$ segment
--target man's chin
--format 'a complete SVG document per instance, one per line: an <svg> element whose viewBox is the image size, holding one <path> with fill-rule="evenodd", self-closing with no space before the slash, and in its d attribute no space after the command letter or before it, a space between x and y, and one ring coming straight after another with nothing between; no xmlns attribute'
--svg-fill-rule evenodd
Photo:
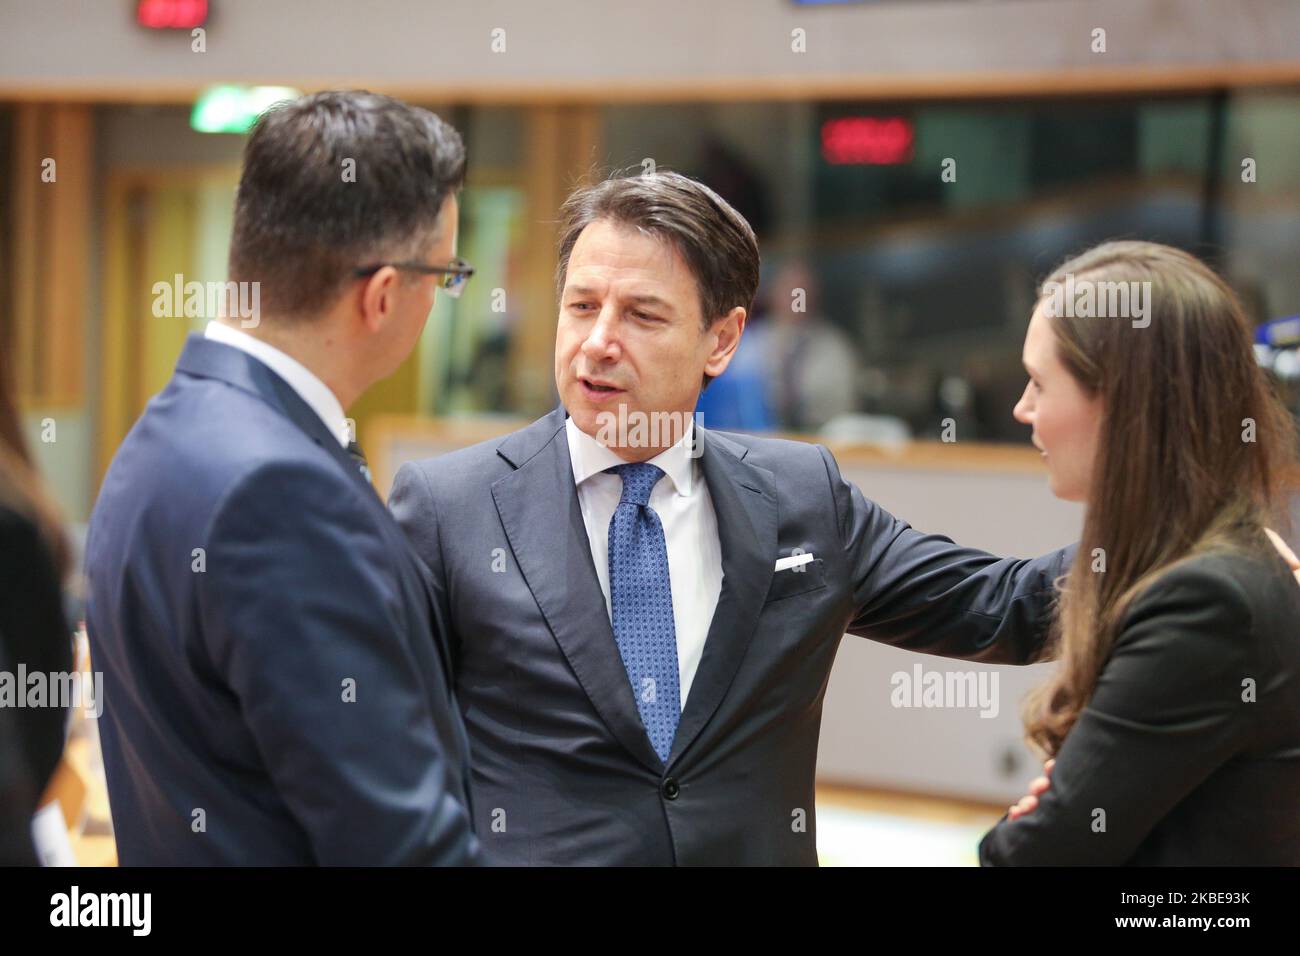
<svg viewBox="0 0 1300 956"><path fill-rule="evenodd" d="M579 402L576 407L570 409L570 414L578 428L602 444L616 451L621 442L626 440L625 430L630 427L629 423L637 421L637 415L628 403L624 401L607 406L593 407L586 403Z"/></svg>
<svg viewBox="0 0 1300 956"><path fill-rule="evenodd" d="M613 395L603 401L592 401L579 386L568 393L570 401L566 402L566 407L576 423L585 430L598 428L602 421L609 420L616 421L622 409L628 409L621 414L626 414L632 409L626 392Z"/></svg>
<svg viewBox="0 0 1300 956"><path fill-rule="evenodd" d="M580 397L574 397L567 405L570 416L579 429L588 434L593 435L599 428L602 420L600 416L603 410L594 408Z"/></svg>

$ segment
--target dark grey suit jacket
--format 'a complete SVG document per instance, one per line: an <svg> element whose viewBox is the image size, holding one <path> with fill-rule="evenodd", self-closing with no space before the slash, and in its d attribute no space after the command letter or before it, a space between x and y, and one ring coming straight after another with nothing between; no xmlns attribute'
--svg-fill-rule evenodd
<svg viewBox="0 0 1300 956"><path fill-rule="evenodd" d="M1038 808L1013 822L1005 818L980 842L980 861L985 865L1300 865L1300 589L1283 561L1261 539L1262 555L1212 553L1190 560L1161 577L1132 604L1090 700L1066 738Z"/></svg>
<svg viewBox="0 0 1300 956"><path fill-rule="evenodd" d="M428 566L452 645L457 694L471 739L476 827L490 860L516 864L816 864L814 773L823 700L836 650L845 631L913 650L985 662L1026 663L1039 654L1055 577L1065 571L1066 551L1028 561L1002 559L917 531L883 511L842 479L832 455L822 446L700 429L701 465L717 517L725 580L667 766L656 755L643 728L597 580L572 474L562 407L518 433L399 469L389 505ZM775 561L798 547L815 558L804 570L774 572Z"/></svg>

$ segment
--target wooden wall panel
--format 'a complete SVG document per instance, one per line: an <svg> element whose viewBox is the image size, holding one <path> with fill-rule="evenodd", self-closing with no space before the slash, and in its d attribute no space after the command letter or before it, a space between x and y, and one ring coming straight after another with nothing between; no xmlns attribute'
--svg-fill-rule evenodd
<svg viewBox="0 0 1300 956"><path fill-rule="evenodd" d="M85 346L93 177L93 126L90 108L77 105L24 104L18 107L14 129L11 205L14 217L13 239L8 268L12 301L9 316L13 371L20 405L50 408L78 407L84 400ZM53 160L51 182L43 178L47 160Z"/></svg>

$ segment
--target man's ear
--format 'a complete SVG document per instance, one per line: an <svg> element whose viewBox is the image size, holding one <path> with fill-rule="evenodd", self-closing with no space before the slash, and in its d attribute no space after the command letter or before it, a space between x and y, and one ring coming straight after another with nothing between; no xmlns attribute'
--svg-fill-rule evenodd
<svg viewBox="0 0 1300 956"><path fill-rule="evenodd" d="M747 313L743 307L735 307L726 315L716 319L708 334L714 337L715 343L704 368L704 373L709 376L716 377L722 374L728 366L737 349L745 328Z"/></svg>
<svg viewBox="0 0 1300 956"><path fill-rule="evenodd" d="M390 266L385 266L365 280L360 292L361 320L367 331L374 332L383 326L392 314L396 304L395 298L401 278L397 270Z"/></svg>

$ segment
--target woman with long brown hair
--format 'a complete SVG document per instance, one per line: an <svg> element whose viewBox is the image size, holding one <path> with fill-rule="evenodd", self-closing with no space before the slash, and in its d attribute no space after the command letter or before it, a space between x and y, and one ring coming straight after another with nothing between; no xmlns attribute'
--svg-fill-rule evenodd
<svg viewBox="0 0 1300 956"><path fill-rule="evenodd" d="M26 450L6 366L7 349L0 352L0 670L7 673L15 694L25 694L28 688L18 682L19 668L46 675L68 672L72 665L71 633L62 607L62 580L71 559L55 508L42 488ZM47 701L43 707L0 705L0 865L36 863L30 832L31 817L64 749L65 709Z"/></svg>
<svg viewBox="0 0 1300 956"><path fill-rule="evenodd" d="M1050 782L1036 800L1005 817L983 838L978 852L983 865L1088 864L1300 864L1300 588L1265 531L1281 521L1283 488L1294 459L1295 428L1254 360L1250 327L1234 294L1212 270L1186 252L1147 242L1106 242L1063 264L1042 286L1022 354L1030 380L1013 414L1033 430L1056 496L1087 504L1078 554L1061 587L1054 633L1058 669L1025 703L1027 739L1052 762Z"/></svg>

